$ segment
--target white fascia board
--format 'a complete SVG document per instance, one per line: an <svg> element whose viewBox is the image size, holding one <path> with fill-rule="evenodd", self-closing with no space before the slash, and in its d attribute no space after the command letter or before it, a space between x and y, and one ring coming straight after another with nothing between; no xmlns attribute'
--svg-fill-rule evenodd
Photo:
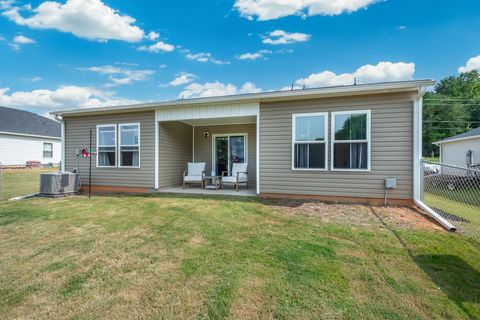
<svg viewBox="0 0 480 320"><path fill-rule="evenodd" d="M41 135L25 134L20 133L8 132L0 131L0 134L10 135L19 136L30 137L46 139L60 140L62 139L61 137L45 136Z"/></svg>
<svg viewBox="0 0 480 320"><path fill-rule="evenodd" d="M276 91L246 94L189 99L185 99L161 102L139 104L135 105L119 106L95 108L77 109L50 112L53 115L69 115L73 116L78 115L108 113L129 112L155 110L162 108L188 106L194 106L238 103L255 102L259 103L264 102L286 101L327 97L348 96L356 95L401 92L415 90L419 90L424 87L429 87L435 84L435 80L413 80L409 81L378 83L318 88L312 89L294 90Z"/></svg>
<svg viewBox="0 0 480 320"><path fill-rule="evenodd" d="M473 139L478 138L480 138L480 135L473 135L475 136L464 137L450 140L446 141L440 141L434 142L431 144L439 145L447 143L460 141Z"/></svg>

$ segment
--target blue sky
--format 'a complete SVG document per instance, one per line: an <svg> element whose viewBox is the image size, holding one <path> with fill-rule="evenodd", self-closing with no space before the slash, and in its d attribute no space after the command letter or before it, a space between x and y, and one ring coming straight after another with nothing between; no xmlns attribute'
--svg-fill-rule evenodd
<svg viewBox="0 0 480 320"><path fill-rule="evenodd" d="M27 1L0 0L0 105L24 109L43 114L60 109L100 106L193 97L273 90L291 87L313 87L353 83L353 77L363 82L432 78L438 79L464 71L480 68L480 2L468 0L448 1L420 0L293 0L285 7L282 0L162 1L119 1L81 0Z"/></svg>

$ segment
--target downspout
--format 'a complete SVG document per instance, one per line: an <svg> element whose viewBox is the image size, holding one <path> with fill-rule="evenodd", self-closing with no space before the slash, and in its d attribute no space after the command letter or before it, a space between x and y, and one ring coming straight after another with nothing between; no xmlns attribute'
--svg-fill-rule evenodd
<svg viewBox="0 0 480 320"><path fill-rule="evenodd" d="M65 128L65 124L63 119L64 118L56 114L54 116L55 120L59 121L61 124L61 164L60 171L63 172L65 171Z"/></svg>
<svg viewBox="0 0 480 320"><path fill-rule="evenodd" d="M414 97L414 122L413 126L414 150L413 168L414 174L414 201L420 208L426 212L444 228L450 231L456 231L456 227L449 222L429 207L424 203L421 195L422 193L422 185L423 173L421 169L422 145L423 138L422 137L423 111L423 97L426 91L426 87L421 87L418 94Z"/></svg>

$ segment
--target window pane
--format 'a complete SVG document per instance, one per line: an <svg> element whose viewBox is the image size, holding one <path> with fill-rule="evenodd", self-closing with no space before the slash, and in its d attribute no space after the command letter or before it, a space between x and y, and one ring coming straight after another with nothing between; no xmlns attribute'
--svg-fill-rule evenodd
<svg viewBox="0 0 480 320"><path fill-rule="evenodd" d="M295 126L295 141L325 141L325 135L324 116L306 116L304 117L296 117L295 120L296 121Z"/></svg>
<svg viewBox="0 0 480 320"><path fill-rule="evenodd" d="M121 154L121 166L131 166L135 167L139 166L139 152L137 151L122 151Z"/></svg>
<svg viewBox="0 0 480 320"><path fill-rule="evenodd" d="M53 144L51 143L45 143L43 144L44 148L44 151L52 151L53 149Z"/></svg>
<svg viewBox="0 0 480 320"><path fill-rule="evenodd" d="M325 151L326 145L323 143L319 144L296 144L295 146L294 167L297 168L324 169L325 169Z"/></svg>
<svg viewBox="0 0 480 320"><path fill-rule="evenodd" d="M325 149L326 145L324 144L310 144L309 147L309 168L325 169Z"/></svg>
<svg viewBox="0 0 480 320"><path fill-rule="evenodd" d="M368 169L368 143L334 143L334 168L339 169Z"/></svg>
<svg viewBox="0 0 480 320"><path fill-rule="evenodd" d="M335 115L335 140L367 140L367 114L354 114L348 115Z"/></svg>
<svg viewBox="0 0 480 320"><path fill-rule="evenodd" d="M120 128L121 140L121 144L124 145L138 145L139 143L139 129L138 125L130 125L126 126L121 126Z"/></svg>
<svg viewBox="0 0 480 320"><path fill-rule="evenodd" d="M115 145L115 128L116 127L113 126L109 127L102 127L98 128L99 140L99 145L111 145L109 146Z"/></svg>
<svg viewBox="0 0 480 320"><path fill-rule="evenodd" d="M230 137L230 145L231 163L244 163L245 161L245 140L244 136L234 136Z"/></svg>
<svg viewBox="0 0 480 320"><path fill-rule="evenodd" d="M295 158L294 162L295 164L295 168L308 168L308 144L296 144L295 147Z"/></svg>
<svg viewBox="0 0 480 320"><path fill-rule="evenodd" d="M114 151L100 151L99 149L98 158L98 162L99 166L115 166L116 164L116 152ZM104 148L107 149L109 148Z"/></svg>

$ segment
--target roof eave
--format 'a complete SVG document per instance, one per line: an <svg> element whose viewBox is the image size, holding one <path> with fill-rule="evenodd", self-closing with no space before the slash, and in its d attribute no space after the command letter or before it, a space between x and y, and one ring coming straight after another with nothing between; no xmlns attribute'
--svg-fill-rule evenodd
<svg viewBox="0 0 480 320"><path fill-rule="evenodd" d="M431 144L438 145L439 145L447 143L459 141L468 140L476 138L480 138L480 135L475 135L471 136L465 137L453 139L447 139L434 142Z"/></svg>
<svg viewBox="0 0 480 320"><path fill-rule="evenodd" d="M249 94L235 95L215 97L199 98L184 100L177 100L162 102L148 103L133 105L80 109L75 109L51 112L50 114L60 116L67 116L112 113L125 112L132 112L153 110L164 107L200 106L206 104L240 103L253 102L269 102L319 98L343 96L362 95L384 93L413 91L433 86L436 81L429 79L425 80L417 80L396 82L330 87L300 90L266 92Z"/></svg>

